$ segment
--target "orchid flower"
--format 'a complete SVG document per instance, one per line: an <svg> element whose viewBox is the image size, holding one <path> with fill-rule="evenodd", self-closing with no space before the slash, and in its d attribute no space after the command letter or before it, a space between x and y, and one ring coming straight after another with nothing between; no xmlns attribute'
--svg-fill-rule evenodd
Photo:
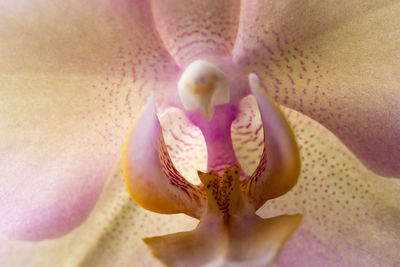
<svg viewBox="0 0 400 267"><path fill-rule="evenodd" d="M396 266L400 264L398 253L400 234L400 182L394 177L400 177L400 98L399 1L333 1L182 1L99 0L95 1L17 1L0 3L1 96L0 197L1 266L159 266L159 261L151 255L142 238L148 243L157 257L170 264L245 262L264 265L273 261L284 242L293 234L277 258L275 266ZM175 242L188 245L179 247L164 241L180 232L193 233L202 231L198 260L189 242ZM206 188L209 183L224 184L231 176L232 186L216 195ZM281 221L268 230L256 232L261 218L266 222ZM185 215L161 215L152 212L183 213L202 220L197 229L197 220ZM216 229L206 223L222 222L222 228ZM232 220L238 214L250 219ZM228 206L218 204L219 195ZM144 207L147 211L130 199L130 195ZM231 228L224 218L230 216Z"/></svg>

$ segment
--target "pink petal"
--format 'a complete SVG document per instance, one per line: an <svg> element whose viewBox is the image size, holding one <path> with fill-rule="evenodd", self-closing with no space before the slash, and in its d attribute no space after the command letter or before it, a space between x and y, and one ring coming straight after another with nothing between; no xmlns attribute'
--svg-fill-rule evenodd
<svg viewBox="0 0 400 267"><path fill-rule="evenodd" d="M398 30L400 5L389 1L354 1L323 1L302 3L295 1L244 1L243 5L237 42L233 52L235 60L249 72L254 72L258 75L265 90L278 102L301 112L317 120L337 135L348 147L370 169L384 176L393 176L400 177L400 138L400 116L399 112L400 98L399 82L400 70L400 51L399 47L400 31Z"/></svg>
<svg viewBox="0 0 400 267"><path fill-rule="evenodd" d="M3 38L0 47L2 59L0 65L2 88L0 95L1 139L0 166L1 170L0 185L0 231L15 238L35 239L56 237L72 229L85 219L99 196L104 182L120 152L124 135L135 113L143 103L149 89L167 87L162 81L168 82L168 77L175 78L176 67L164 50L152 25L147 1L100 1L99 2L61 1L8 2L2 5L1 13L0 34Z"/></svg>
<svg viewBox="0 0 400 267"><path fill-rule="evenodd" d="M162 39L169 52L180 65L188 65L197 55L214 54L226 56L230 54L234 44L237 30L240 8L240 1L236 0L226 1L215 1L211 0L201 1L192 0L188 1L178 0L173 0L167 1L164 0L160 1L153 1L153 9L156 25Z"/></svg>
<svg viewBox="0 0 400 267"><path fill-rule="evenodd" d="M120 164L111 173L105 185L102 193L93 210L88 217L81 225L65 235L56 239L31 242L0 239L0 251L1 265L9 267L46 267L63 265L74 266L80 265L85 266L107 267L112 266L125 267L138 266L161 267L160 263L152 256L148 248L141 238L151 235L160 235L168 233L193 229L198 221L186 215L175 215L171 216L153 213L145 210L132 200L125 186Z"/></svg>

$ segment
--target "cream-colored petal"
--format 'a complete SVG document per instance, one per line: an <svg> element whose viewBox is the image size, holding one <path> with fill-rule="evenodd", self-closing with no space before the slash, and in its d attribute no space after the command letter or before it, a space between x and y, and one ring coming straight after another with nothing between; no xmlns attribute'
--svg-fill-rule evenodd
<svg viewBox="0 0 400 267"><path fill-rule="evenodd" d="M96 201L111 167L121 150L123 137L133 117L143 104L149 90L156 88L169 88L168 79L175 76L176 66L162 46L157 34L152 27L148 3L140 1L68 1L10 1L1 3L0 14L0 35L2 39L0 46L0 169L0 212L7 215L0 218L0 232L17 238L32 239L55 237L70 230L84 220ZM159 91L155 94L165 100L160 102L167 102ZM173 92L166 94L173 97Z"/></svg>
<svg viewBox="0 0 400 267"><path fill-rule="evenodd" d="M346 145L367 167L384 176L400 176L400 153L399 144L400 126L399 122L400 90L400 51L398 43L400 39L399 22L400 3L396 1L355 0L351 1L274 1L243 1L238 37L234 51L234 60L249 72L254 72L259 76L265 90L280 103L297 110L317 120L337 135Z"/></svg>

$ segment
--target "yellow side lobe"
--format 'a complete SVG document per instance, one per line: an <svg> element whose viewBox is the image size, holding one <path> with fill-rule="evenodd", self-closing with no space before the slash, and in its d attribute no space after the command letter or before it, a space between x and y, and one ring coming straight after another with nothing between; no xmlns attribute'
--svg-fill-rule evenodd
<svg viewBox="0 0 400 267"><path fill-rule="evenodd" d="M198 187L185 180L173 164L168 152L165 142L162 135L162 130L157 116L153 97L144 109L142 116L137 119L134 124L129 130L125 139L122 156L122 165L125 182L131 196L134 200L144 208L155 212L167 214L180 213L184 213L193 217L198 218L202 215L205 202L205 193Z"/></svg>

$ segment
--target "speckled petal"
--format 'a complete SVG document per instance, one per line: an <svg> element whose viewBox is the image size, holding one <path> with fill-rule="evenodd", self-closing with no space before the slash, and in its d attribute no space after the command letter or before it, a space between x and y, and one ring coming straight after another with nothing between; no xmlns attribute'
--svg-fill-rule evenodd
<svg viewBox="0 0 400 267"><path fill-rule="evenodd" d="M204 193L196 186L187 181L179 172L173 164L163 137L161 125L157 116L156 109L153 97L151 97L142 114L135 122L131 129L128 133L125 141L122 161L125 181L133 199L143 207L154 212L170 214L173 213L185 213L191 216L198 218L202 215L205 207L206 201Z"/></svg>
<svg viewBox="0 0 400 267"><path fill-rule="evenodd" d="M176 66L165 50L153 27L148 5L143 1L35 1L3 1L0 5L0 56L0 118L0 214L0 232L15 238L30 239L53 238L70 230L85 219L99 196L104 182L112 165L121 151L123 138L135 114L143 104L148 90L155 88L166 88L167 77L175 77Z"/></svg>
<svg viewBox="0 0 400 267"><path fill-rule="evenodd" d="M302 212L304 216L302 224L282 251L277 262L276 266L280 267L323 266L333 267L392 266L399 266L400 262L398 251L398 243L400 239L400 230L398 223L400 219L399 196L400 184L397 179L383 179L367 169L344 145L341 141L321 125L302 114L285 108L286 114L294 129L295 134L299 144L303 166L301 175L298 183L290 192L279 198L269 201L258 211L261 216L274 216L284 213Z"/></svg>
<svg viewBox="0 0 400 267"><path fill-rule="evenodd" d="M338 136L346 145L367 167L381 175L400 177L400 112L400 82L400 49L398 44L400 39L399 20L400 5L399 1L377 1L373 0L333 1L249 1L243 2L238 38L233 52L235 61L249 72L255 72L260 78L263 87L276 101L301 112L320 122Z"/></svg>
<svg viewBox="0 0 400 267"><path fill-rule="evenodd" d="M240 1L236 0L223 1L205 0L201 1L191 0L154 0L152 4L156 25L161 37L170 53L178 63L182 66L189 64L197 56L201 54L216 54L222 56L229 56L234 44L237 31L240 8Z"/></svg>

